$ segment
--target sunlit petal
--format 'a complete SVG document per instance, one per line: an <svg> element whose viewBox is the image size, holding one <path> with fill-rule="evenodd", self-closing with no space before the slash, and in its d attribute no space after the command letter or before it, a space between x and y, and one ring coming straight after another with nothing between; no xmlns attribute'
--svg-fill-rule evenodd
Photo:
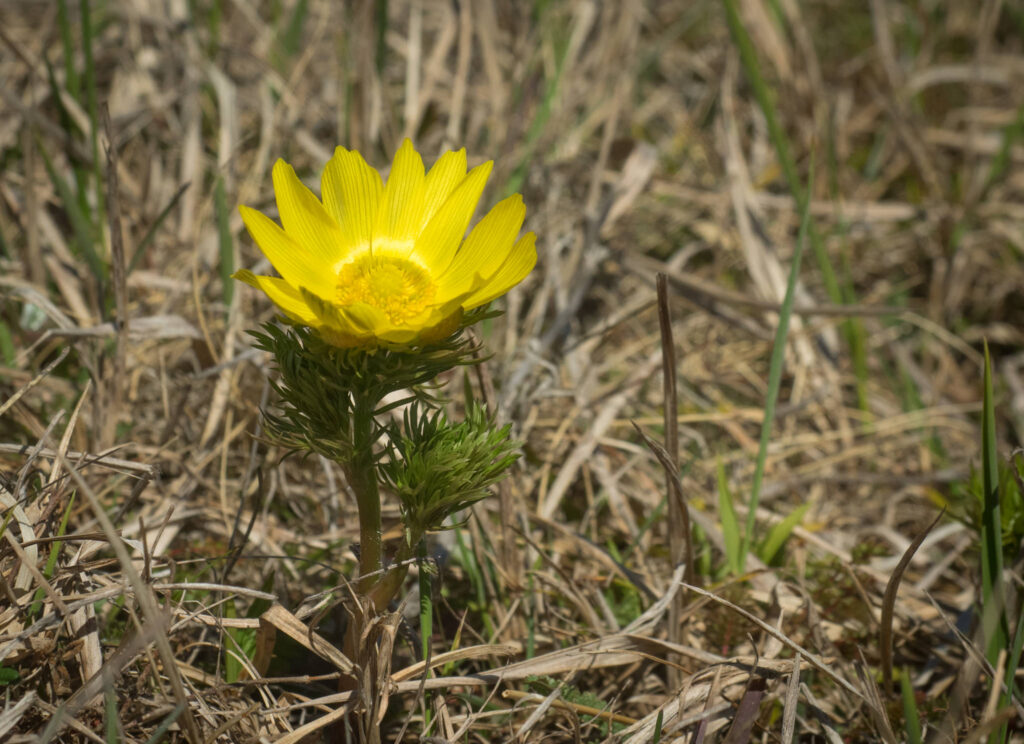
<svg viewBox="0 0 1024 744"><path fill-rule="evenodd" d="M384 252L407 256L422 225L425 184L424 166L421 157L413 148L411 141L406 139L396 154L383 193L374 228L372 249L374 253Z"/></svg>
<svg viewBox="0 0 1024 744"><path fill-rule="evenodd" d="M294 240L269 218L257 211L245 206L240 206L239 210L250 235L274 267L288 283L295 287L304 286L319 295L328 296L333 293L333 287L328 276L323 271L323 264L311 255L307 248Z"/></svg>
<svg viewBox="0 0 1024 744"><path fill-rule="evenodd" d="M413 255L436 276L442 275L450 265L475 211L485 185L493 166L493 162L488 162L475 168L464 178L426 226L422 233L417 239Z"/></svg>
<svg viewBox="0 0 1024 744"><path fill-rule="evenodd" d="M324 264L336 263L342 256L343 236L337 223L328 213L322 204L298 178L292 166L279 159L274 166L272 174L277 204L282 226L287 234L308 251L309 259L313 262Z"/></svg>
<svg viewBox="0 0 1024 744"><path fill-rule="evenodd" d="M340 227L342 235L341 252L346 255L353 251L369 248L375 222L384 188L380 174L369 166L359 153L338 147L325 167L321 181L321 188L325 208Z"/></svg>
<svg viewBox="0 0 1024 744"><path fill-rule="evenodd" d="M308 324L314 321L316 317L297 290L281 278L256 275L247 270L240 270L233 273L232 277L264 292L272 302L293 320Z"/></svg>
<svg viewBox="0 0 1024 744"><path fill-rule="evenodd" d="M506 293L513 287L524 279L535 266L537 259L535 244L536 235L532 232L524 235L516 244L506 261L482 288L463 303L463 307L470 309L483 305Z"/></svg>
<svg viewBox="0 0 1024 744"><path fill-rule="evenodd" d="M439 280L440 286L439 299L444 299L468 291L479 279L488 280L508 258L524 219L526 210L520 195L516 194L500 202L475 226Z"/></svg>
<svg viewBox="0 0 1024 744"><path fill-rule="evenodd" d="M419 228L424 228L449 197L455 189L466 178L467 166L466 152L464 148L457 151L446 152L441 156L427 174L425 179L423 209L423 220Z"/></svg>

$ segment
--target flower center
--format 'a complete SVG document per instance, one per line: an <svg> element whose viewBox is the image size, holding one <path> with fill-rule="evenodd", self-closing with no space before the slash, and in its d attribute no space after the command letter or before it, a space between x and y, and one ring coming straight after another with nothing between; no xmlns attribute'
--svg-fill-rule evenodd
<svg viewBox="0 0 1024 744"><path fill-rule="evenodd" d="M361 302L381 310L393 324L402 324L419 315L433 300L436 288L429 275L421 266L409 260L392 256L378 256L366 255L343 266L337 276L337 302L343 306Z"/></svg>

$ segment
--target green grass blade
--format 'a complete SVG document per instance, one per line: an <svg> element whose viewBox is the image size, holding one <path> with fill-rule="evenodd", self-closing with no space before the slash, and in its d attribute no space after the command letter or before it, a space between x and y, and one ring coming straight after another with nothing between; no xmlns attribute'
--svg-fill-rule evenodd
<svg viewBox="0 0 1024 744"><path fill-rule="evenodd" d="M224 680L229 683L234 683L240 680L246 668L243 659L251 661L255 657L256 649L256 631L248 628L226 628L222 641L224 660ZM266 601L257 600L246 613L246 617L257 617L270 606ZM230 601L224 604L224 618L234 618L238 617L235 601Z"/></svg>
<svg viewBox="0 0 1024 744"><path fill-rule="evenodd" d="M843 210L843 190L840 184L840 155L837 148L837 123L834 117L829 117L829 125L826 131L826 169L828 180L828 192L836 210L838 220L837 231L840 238L840 259L842 291L847 303L856 304L858 300L855 288L855 274L849 241L850 227ZM868 379L870 372L867 361L867 335L863 324L855 319L846 319L842 326L850 347L850 352L859 408L870 417L870 407L868 401Z"/></svg>
<svg viewBox="0 0 1024 744"><path fill-rule="evenodd" d="M522 158L504 186L503 195L507 196L520 191L537 144L551 115L557 94L560 89L569 49L569 29L552 28L554 69L553 73L546 83L544 95L527 132ZM543 12L543 9L535 8L535 12Z"/></svg>
<svg viewBox="0 0 1024 744"><path fill-rule="evenodd" d="M56 541L51 548L44 571L44 575L48 578L52 578L54 575L62 541ZM68 524L75 501L75 495L73 492L68 500L68 503L62 516L57 532L57 537L63 537L66 533Z"/></svg>
<svg viewBox="0 0 1024 744"><path fill-rule="evenodd" d="M771 139L788 186L794 197L801 215L808 207L813 190L809 185L806 189L799 177L795 161L791 153L787 137L776 113L775 97L761 73L762 66L737 10L736 0L725 0L726 15L731 34L738 49L744 69L766 121ZM829 298L835 305L847 302L855 303L857 299L851 287L847 287L845 293L840 285L824 243L815 226L811 224L808 234L811 246ZM865 410L866 395L864 389L867 365L866 352L863 341L865 335L863 324L859 318L848 318L842 322L842 331L850 350L858 383L858 395Z"/></svg>
<svg viewBox="0 0 1024 744"><path fill-rule="evenodd" d="M47 72L47 81L52 100L57 110L60 126L70 142L75 135L81 134L81 130L71 116L64 102L61 88L58 83L54 69L48 58L44 57L43 61ZM73 192L76 196L79 210L88 215L90 211L88 200L88 189L91 171L85 167L80 157L76 157L74 149L69 147L67 154L75 179L75 188Z"/></svg>
<svg viewBox="0 0 1024 744"><path fill-rule="evenodd" d="M387 59L387 43L386 39L388 27L388 0L378 0L376 4L376 11L375 26L376 30L375 49L375 64L378 74L383 72Z"/></svg>
<svg viewBox="0 0 1024 744"><path fill-rule="evenodd" d="M794 247L785 295L779 313L779 322L775 337L770 361L768 387L763 420L750 497L748 503L748 511L741 552L741 561L743 566L754 534L757 510L763 479L768 445L770 438L781 381L789 325L791 317L797 279L799 274L803 251L811 223L810 218L809 202L805 202L802 209L800 230ZM813 178L813 163L811 171Z"/></svg>
<svg viewBox="0 0 1024 744"><path fill-rule="evenodd" d="M726 15L731 34L739 51L744 70L763 114L786 181L797 202L798 208L802 215L807 209L813 189L805 188L799 177L795 162L791 154L787 138L777 115L773 93L761 74L762 65L758 59L752 42L740 18L736 0L725 0ZM812 224L809 231L810 241L817 260L828 295L833 303L840 304L843 300L837 277L822 240Z"/></svg>
<svg viewBox="0 0 1024 744"><path fill-rule="evenodd" d="M4 512L0 512L3 516L3 520L0 524L0 538L3 538L4 535L14 517L14 509L9 509Z"/></svg>
<svg viewBox="0 0 1024 744"><path fill-rule="evenodd" d="M998 455L996 444L994 401L990 356L986 341L984 351L982 438L982 471L983 505L981 532L982 570L982 622L987 659L992 665L996 664L1000 650L1008 646L1008 630L1006 622L1005 594L1002 579L1003 568L1001 507L999 493Z"/></svg>
<svg viewBox="0 0 1024 744"><path fill-rule="evenodd" d="M64 208L72 227L79 256L84 258L97 281L105 283L107 268L96 250L95 235L92 225L88 217L82 210L71 188L56 170L42 142L37 141L37 146L42 156L45 168Z"/></svg>
<svg viewBox="0 0 1024 744"><path fill-rule="evenodd" d="M224 674L224 680L230 684L237 682L240 677L243 667L235 653L240 653L240 647L234 634L235 628L226 628L223 638ZM237 611L233 600L225 603L224 608L224 618L237 619Z"/></svg>
<svg viewBox="0 0 1024 744"><path fill-rule="evenodd" d="M739 575L743 570L745 556L741 552L743 548L743 541L734 507L732 494L729 489L723 464L720 460L717 464L717 485L720 517L725 545L725 551L729 573L734 576Z"/></svg>
<svg viewBox="0 0 1024 744"><path fill-rule="evenodd" d="M843 330L848 342L859 409L870 417L871 413L868 396L868 381L870 373L868 362L868 348L867 333L863 323L856 319L848 319L843 322ZM857 298L853 281L854 272L851 263L849 250L844 239L843 246L843 288L844 298L851 304L856 304Z"/></svg>
<svg viewBox="0 0 1024 744"><path fill-rule="evenodd" d="M483 573L487 568L477 561L476 552L467 544L462 529L454 529L454 534L458 551L456 554L471 583L475 599L471 606L480 611L487 632L490 636L497 627L494 623L489 610L490 604L487 600L487 592Z"/></svg>
<svg viewBox="0 0 1024 744"><path fill-rule="evenodd" d="M1019 698L1019 691L1016 684L1016 675L1024 647L1024 603L1018 609L1018 615L1016 631L1014 636L1013 647L1007 658L1007 668L1004 678L1007 689L1003 694L999 705L1000 709L1008 707L1012 704L1012 697L1016 694ZM1003 742L1007 741L1007 725L1003 724L995 741Z"/></svg>
<svg viewBox="0 0 1024 744"><path fill-rule="evenodd" d="M185 709L186 704L184 701L178 703L175 707L153 732L145 744L158 744L166 735Z"/></svg>
<svg viewBox="0 0 1024 744"><path fill-rule="evenodd" d="M234 261L234 245L229 222L229 212L223 179L218 177L215 188L214 201L219 240L219 267L225 308L230 308L234 295L234 281L231 277L235 270Z"/></svg>
<svg viewBox="0 0 1024 744"><path fill-rule="evenodd" d="M119 729L117 714L118 714L117 697L114 687L109 678L105 686L105 693L104 697L105 705L105 738L108 744L117 744L122 740Z"/></svg>
<svg viewBox="0 0 1024 744"><path fill-rule="evenodd" d="M8 241L5 236L5 232L3 228L3 223L0 223L0 256L11 259L15 256Z"/></svg>
<svg viewBox="0 0 1024 744"><path fill-rule="evenodd" d="M84 80L87 111L91 126L91 149L93 161L93 174L95 194L96 216L94 222L98 236L103 236L106 223L105 193L103 171L103 160L100 156L99 137L100 124L95 66L93 53L95 34L92 21L91 0L81 0L81 21L84 62ZM109 146L114 147L112 142Z"/></svg>
<svg viewBox="0 0 1024 744"><path fill-rule="evenodd" d="M921 726L913 688L910 680L909 671L905 669L900 676L901 696L903 707L905 726L908 744L921 744L922 740Z"/></svg>
<svg viewBox="0 0 1024 744"><path fill-rule="evenodd" d="M795 509L784 519L772 527L766 538L757 549L758 556L765 564L771 564L795 528L799 524L810 507L810 503L805 503L800 505Z"/></svg>
<svg viewBox="0 0 1024 744"><path fill-rule="evenodd" d="M485 589L480 568L473 553L466 544L462 529L457 528L453 531L456 541L456 545L458 549L458 556L467 574L474 591L475 598L478 603L483 604L485 600Z"/></svg>
<svg viewBox="0 0 1024 744"><path fill-rule="evenodd" d="M65 86L68 92L74 99L79 100L81 91L80 82L77 69L74 63L75 57L71 23L69 19L66 0L58 0L57 7L57 22L60 32L65 70Z"/></svg>
<svg viewBox="0 0 1024 744"><path fill-rule="evenodd" d="M223 13L223 0L215 0L210 5L206 13L205 22L208 38L207 53L210 58L214 58L221 46L221 32Z"/></svg>
<svg viewBox="0 0 1024 744"><path fill-rule="evenodd" d="M308 13L308 0L298 0L295 5L287 24L280 37L280 43L287 57L294 57L302 47L303 30Z"/></svg>
<svg viewBox="0 0 1024 744"><path fill-rule="evenodd" d="M52 543L49 552L47 562L44 568L43 575L48 579L54 576L57 562L63 543L60 539ZM43 598L45 597L45 589L38 587L33 597L33 602L30 606L27 614L31 619L41 615ZM75 501L74 493L68 501L56 534L62 538L66 533L68 523Z"/></svg>
<svg viewBox="0 0 1024 744"><path fill-rule="evenodd" d="M0 319L0 359L5 366L12 367L15 365L17 353L15 347L13 335L7 323Z"/></svg>

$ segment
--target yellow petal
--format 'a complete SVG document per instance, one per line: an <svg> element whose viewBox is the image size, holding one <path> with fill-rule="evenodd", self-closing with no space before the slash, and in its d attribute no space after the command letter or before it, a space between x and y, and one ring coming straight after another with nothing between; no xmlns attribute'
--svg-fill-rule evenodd
<svg viewBox="0 0 1024 744"><path fill-rule="evenodd" d="M535 243L536 235L531 232L524 235L516 244L505 262L483 287L465 301L462 306L467 310L483 305L504 294L526 277L536 264L537 258Z"/></svg>
<svg viewBox="0 0 1024 744"><path fill-rule="evenodd" d="M328 341L340 346L353 346L360 345L372 337L372 329L362 322L360 318L352 316L341 308L326 301L301 288L299 289L303 299L315 315L320 324L317 329Z"/></svg>
<svg viewBox="0 0 1024 744"><path fill-rule="evenodd" d="M467 291L480 279L487 280L493 275L508 257L525 216L526 209L520 194L515 194L498 203L472 230L443 275L439 279L439 300L444 300Z"/></svg>
<svg viewBox="0 0 1024 744"><path fill-rule="evenodd" d="M423 161L414 149L410 140L406 139L395 156L379 207L373 234L372 252L393 252L397 255L407 256L412 247L412 242L418 233L423 221L424 184L425 180Z"/></svg>
<svg viewBox="0 0 1024 744"><path fill-rule="evenodd" d="M424 192L423 215L423 221L419 227L424 228L437 211L445 202L458 185L465 179L467 168L466 152L464 148L456 152L447 152L442 155L426 175Z"/></svg>
<svg viewBox="0 0 1024 744"><path fill-rule="evenodd" d="M449 267L474 213L494 163L489 161L473 169L454 190L437 212L416 241L415 256L435 276L441 276ZM513 239L518 229L518 225L512 235Z"/></svg>
<svg viewBox="0 0 1024 744"><path fill-rule="evenodd" d="M442 304L435 304L427 308L417 315L410 318L404 325L420 329L430 329L444 321L452 315L462 315L461 299L455 299Z"/></svg>
<svg viewBox="0 0 1024 744"><path fill-rule="evenodd" d="M336 264L342 257L342 234L337 224L314 194L300 181L291 165L278 158L272 172L275 194L282 225L286 233L307 250L308 260L314 263L318 271L322 271Z"/></svg>
<svg viewBox="0 0 1024 744"><path fill-rule="evenodd" d="M418 342L427 344L443 340L454 333L459 329L463 316L461 306L453 312L443 316L438 322L422 331L417 338Z"/></svg>
<svg viewBox="0 0 1024 744"><path fill-rule="evenodd" d="M379 337L393 326L389 321L386 315L378 308L363 302L358 302L339 308L339 311L352 328L356 329L360 334Z"/></svg>
<svg viewBox="0 0 1024 744"><path fill-rule="evenodd" d="M395 325L388 320L387 316L378 309L365 303L355 303L340 309L340 313L349 321L351 327L358 330L359 336L365 344L370 345L374 344L378 341L394 344L407 344L415 339L420 331L419 327L411 327Z"/></svg>
<svg viewBox="0 0 1024 744"><path fill-rule="evenodd" d="M369 166L358 152L338 147L322 174L321 187L325 208L341 228L343 239L341 250L345 255L358 250L369 250L375 222L384 188L380 174Z"/></svg>
<svg viewBox="0 0 1024 744"><path fill-rule="evenodd" d="M247 270L238 270L231 277L265 293L272 302L288 316L292 319L307 324L315 320L315 316L296 289L281 278L256 275Z"/></svg>
<svg viewBox="0 0 1024 744"><path fill-rule="evenodd" d="M303 286L320 296L331 296L334 291L332 277L312 260L306 247L294 240L273 221L258 211L242 205L239 210L250 235L274 267L288 283L297 288Z"/></svg>

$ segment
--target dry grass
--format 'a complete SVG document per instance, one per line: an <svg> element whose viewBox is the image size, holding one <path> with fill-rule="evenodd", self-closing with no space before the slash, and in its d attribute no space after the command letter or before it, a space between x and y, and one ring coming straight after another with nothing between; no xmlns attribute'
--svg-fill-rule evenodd
<svg viewBox="0 0 1024 744"><path fill-rule="evenodd" d="M967 483L980 454L981 342L987 338L995 361L1000 454L1024 441L1024 146L1015 140L1024 107L1024 13L1016 2L863 3L744 0L739 4L803 181L815 184L809 210L843 294L840 308L810 247L801 270L756 522L761 536L803 504L808 509L771 566L751 554L739 578L726 570L718 468L743 523L757 456L774 334L801 218L718 2L388 2L203 0L92 2L92 43L82 44L83 5L0 0L0 456L5 524L0 550L0 739L7 741L317 741L345 711L336 679L351 663L339 649L357 525L340 470L323 460L290 458L261 438L258 406L270 403L270 365L245 332L274 314L265 298L223 279L235 267L259 264L234 204L273 209L269 169L278 156L312 179L339 142L383 167L404 135L426 153L466 145L472 161L497 160L486 201L522 190L541 256L537 271L506 300L504 317L481 330L494 355L472 381L528 444L515 473L457 534L437 537L431 676L424 678L414 599L375 631L395 655L375 661L392 694L380 702L384 741L653 741L802 741L911 741L899 687L883 680L886 584L911 541ZM946 516L910 559L891 608L895 668L908 683L927 738L976 742L1004 719L1021 737L1020 703L1000 710L983 669L971 609L978 595L977 532ZM655 275L667 274L676 366L681 490L698 533L693 589L682 584L680 533L669 531L665 469L631 424L659 443L666 435ZM397 536L397 507L385 503L385 522ZM448 390L457 403L464 381L455 376Z"/></svg>

